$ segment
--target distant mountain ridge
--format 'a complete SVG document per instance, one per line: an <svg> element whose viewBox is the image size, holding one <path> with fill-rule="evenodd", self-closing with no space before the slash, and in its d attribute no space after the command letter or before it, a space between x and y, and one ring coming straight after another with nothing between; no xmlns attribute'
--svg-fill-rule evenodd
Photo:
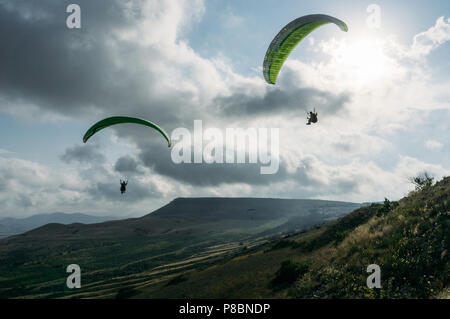
<svg viewBox="0 0 450 319"><path fill-rule="evenodd" d="M295 215L307 211L313 213L319 213L332 216L339 213L343 207L350 206L354 208L362 206L358 203L354 203L338 201L307 199L281 199L277 198L227 197L203 197L185 198L181 197L176 199L150 214L154 216L174 217L188 214L192 217L196 216L204 218L213 216L217 218L223 217L227 218L246 219L246 214L252 212L260 218L273 218L275 214L279 216L286 215Z"/></svg>
<svg viewBox="0 0 450 319"><path fill-rule="evenodd" d="M231 233L249 236L275 229L279 232L308 227L332 218L337 218L359 208L361 204L355 203L321 200L297 199L236 198L206 197L199 198L178 198L153 212L138 218L132 218L85 225L78 224L66 225L51 223L17 236L17 241L32 242L38 243L44 240L49 244L55 243L59 240L128 239L139 237L171 236L171 234L194 233L199 236L214 233Z"/></svg>
<svg viewBox="0 0 450 319"><path fill-rule="evenodd" d="M103 222L118 219L110 216L95 216L79 213L74 213L70 214L59 212L54 212L56 213L40 214L33 215L25 218L18 218L6 217L0 219L0 238L6 237L23 233L50 223L67 224L77 223L86 224L100 223Z"/></svg>
<svg viewBox="0 0 450 319"><path fill-rule="evenodd" d="M251 247L289 232L306 229L329 220L341 217L360 207L360 204L354 203L320 200L249 198L177 198L154 212L138 218L131 218L92 224L73 223L69 225L50 223L22 234L0 239L0 274L8 274L0 278L0 299L23 296L44 297L60 297L68 293L60 280L67 277L65 270L68 264L78 264L84 271L83 282L97 294L106 294L104 289L111 290L114 296L117 292L118 282L109 288L110 283L118 278L123 283L130 280L147 281L167 273L195 267L211 265L225 256L230 256L245 247Z"/></svg>
<svg viewBox="0 0 450 319"><path fill-rule="evenodd" d="M43 297L59 297L71 292L66 291L60 280L66 276L65 270L68 264L79 264L84 270L83 278L85 285L92 285L90 289L104 295L105 289L112 290L114 296L117 292L118 282L108 288L103 287L119 277L120 282L126 282L130 280L147 281L166 273L210 265L247 247L258 245L274 237L278 238L286 233L307 229L315 225L343 216L360 207L359 203L354 203L320 200L269 199L263 198L222 198L177 198L159 209L142 217L110 221L92 224L73 223L69 225L50 223L22 234L0 239L0 273L7 275L0 278L0 298L24 296ZM25 272L28 279L22 279Z"/></svg>

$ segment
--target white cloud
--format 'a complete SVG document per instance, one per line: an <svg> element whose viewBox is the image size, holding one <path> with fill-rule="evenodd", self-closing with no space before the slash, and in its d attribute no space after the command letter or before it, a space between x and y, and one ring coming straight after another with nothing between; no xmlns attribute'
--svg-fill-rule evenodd
<svg viewBox="0 0 450 319"><path fill-rule="evenodd" d="M243 18L238 15L229 7L222 13L221 17L221 21L224 27L229 29L236 28L242 25L243 21Z"/></svg>
<svg viewBox="0 0 450 319"><path fill-rule="evenodd" d="M8 150L4 149L0 149L0 155L11 154L15 153Z"/></svg>
<svg viewBox="0 0 450 319"><path fill-rule="evenodd" d="M49 212L62 211L70 213L79 212L91 214L103 214L111 216L120 213L119 217L123 218L147 213L167 202L159 195L168 193L172 187L165 178L157 177L148 178L152 175L146 169L143 175L134 177L129 186L130 192L125 196L121 196L119 189L119 180L122 176L106 163L99 165L72 165L57 169L32 161L9 157L7 158L0 156L0 217L10 216L15 217Z"/></svg>
<svg viewBox="0 0 450 319"><path fill-rule="evenodd" d="M318 61L313 60L306 62L291 59L287 60L279 77L279 85L286 85L287 80L303 87L310 87L333 92L350 92L351 100L347 105L346 112L341 112L333 118L333 129L344 128L348 134L359 134L370 131L380 135L393 134L397 131L407 129L420 124L424 117L424 112L441 109L450 109L450 100L446 99L449 84L448 80L435 81L431 71L426 63L414 63L411 58L415 53L419 44L427 43L424 39L430 39L431 49L435 49L441 44L449 40L449 25L443 18L439 18L435 26L426 31L415 36L414 45L410 46L403 45L393 36L387 36L383 38L359 38L355 36L348 35L319 42L320 52L326 55ZM422 60L426 58L425 54L421 56Z"/></svg>
<svg viewBox="0 0 450 319"><path fill-rule="evenodd" d="M420 57L428 55L431 51L435 49L444 43L450 40L450 17L446 21L444 17L439 17L435 25L427 30L416 35L413 40L412 49L412 56L416 57Z"/></svg>
<svg viewBox="0 0 450 319"><path fill-rule="evenodd" d="M425 143L426 148L427 148L431 150L437 150L442 148L443 146L443 144L438 141L434 140L427 140Z"/></svg>
<svg viewBox="0 0 450 319"><path fill-rule="evenodd" d="M179 125L190 125L194 118L204 119L205 125L217 127L279 127L281 136L280 153L288 171L285 180L259 185L243 182L204 187L194 186L166 176L155 174L151 167L138 166L144 173L132 180L129 187L138 186L135 193L130 192L118 202L113 196L120 196L117 182L122 176L113 170L114 156L108 154L106 162L90 165L73 162L63 170L56 170L44 165L15 158L0 157L0 187L4 187L0 193L1 212L17 212L23 214L59 210L89 212L120 211L145 213L175 197L208 195L225 196L305 197L360 201L381 200L384 196L396 199L406 194L410 188L408 177L424 170L440 176L450 173L445 165L432 165L402 154L383 166L379 163L385 153L394 153L396 148L389 138L400 130L417 126L423 119L423 111L450 108L447 83L435 84L425 64L410 63L411 57L426 58L427 54L449 39L448 35L449 21L439 18L435 26L415 36L412 47L403 45L390 36L384 39L356 39L344 37L340 40L319 41L310 37L310 45L318 46L326 58L306 63L290 58L284 65L277 86L287 92L301 88L311 88L335 94L348 93L351 98L340 111L327 113L319 111L319 125L306 127L303 110L297 115L275 114L257 118L249 116L233 119L216 116L214 99L218 96L228 96L238 93L250 96L262 96L272 88L265 84L261 76L248 77L233 72L233 66L225 56L207 59L196 53L182 34L206 12L203 1L130 1L123 4L132 23L112 29L105 37L111 65L100 94L113 97L90 105L94 112L89 118L124 110L152 119L156 116L169 125L168 131ZM134 158L139 158L139 153L145 151L147 136L129 134L133 131L118 128L111 143L118 149L127 136L126 150ZM30 102L20 101L22 109L12 102L8 110L17 114L24 110L38 110L47 106L30 106ZM229 14L224 21L229 27L240 23L239 17ZM438 141L427 140L424 147L435 149L443 147ZM51 109L48 114L62 114Z"/></svg>

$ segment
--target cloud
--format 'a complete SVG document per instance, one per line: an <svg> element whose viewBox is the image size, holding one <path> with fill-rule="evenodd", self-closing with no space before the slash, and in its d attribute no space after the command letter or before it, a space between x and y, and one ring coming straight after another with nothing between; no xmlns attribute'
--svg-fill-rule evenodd
<svg viewBox="0 0 450 319"><path fill-rule="evenodd" d="M310 183L296 183L292 180L278 184L271 185L275 192L282 197L293 198L303 197L340 200L344 194L346 201L362 202L365 201L379 201L386 197L392 200L396 200L408 194L415 187L410 183L409 178L418 174L424 171L428 172L438 180L445 176L450 176L450 170L440 165L430 164L408 156L398 156L391 169L384 169L372 161L355 159L348 163L339 166L327 164L312 156L308 156L300 162L298 167L303 169L299 172L295 170L296 174L309 174Z"/></svg>
<svg viewBox="0 0 450 319"><path fill-rule="evenodd" d="M202 1L99 1L94 2L85 0L77 2L82 10L82 30L68 30L61 16L67 3L44 0L37 5L22 0L16 1L3 1L0 5L0 41L10 44L0 51L0 68L2 72L0 79L0 97L10 102L1 104L0 109L17 115L28 113L37 108L41 111L33 111L38 116L53 113L68 117L114 113L147 115L161 113L161 118L157 119L159 123L176 120L176 110L184 110L183 105L195 96L197 90L210 89L217 81L212 63L199 57L183 42L178 40L178 33L193 19L198 19L204 9ZM203 83L194 80L204 79ZM191 81L187 73L192 74Z"/></svg>
<svg viewBox="0 0 450 319"><path fill-rule="evenodd" d="M264 84L262 79L245 77L233 73L227 65L215 62L211 64L202 59L190 62L207 63L209 71L218 76L220 85L206 94L201 90L195 90L181 98L183 109L175 108L176 119L172 118L168 129L181 126L190 127L194 118L208 119L217 127L229 127L243 121L249 126L269 123L269 127L281 127L287 136L282 153L279 173L263 177L259 172L260 165L186 164L175 165L171 160L170 155L160 143L151 143L131 129L117 129L118 135L133 140L139 150L138 159L146 168L155 174L169 179L170 183L183 187L187 194L221 194L225 190L231 194L260 194L265 197L269 194L303 196L363 199L367 196L382 198L387 188L395 195L399 194L398 189L382 186L390 183L390 178L403 185L408 182L396 178L392 169L379 167L376 157L384 152L391 152L395 148L386 137L387 133L404 125L414 125L417 112L408 106L420 104L429 108L429 97L415 88L425 84L422 80L417 82L415 72L420 74L423 70L414 70L393 55L383 52L374 56L382 67L395 73L373 71L373 76L363 79L369 81L366 89L355 85L357 77L366 75L360 69L348 67L356 61L340 60L332 47L324 47L331 58L319 64L307 64L294 60L287 61L276 88ZM303 118L303 111L312 107L318 108L322 125L307 132L299 128L298 117ZM174 88L174 96L158 96L166 108L172 110L174 106L173 99L180 91ZM373 50L373 46L365 47L365 42L354 47L362 52ZM288 154L291 147L296 149L290 160ZM386 100L388 89L393 98ZM356 66L367 65L363 59ZM408 95L404 92L415 92L415 95ZM194 77L196 82L203 80Z"/></svg>
<svg viewBox="0 0 450 319"><path fill-rule="evenodd" d="M364 154L370 154L370 156L376 155L387 149L392 148L392 146L389 142L384 139L377 136L368 135L362 134L350 134L342 133L332 138L330 147L338 151L338 154L345 155L356 156L360 157Z"/></svg>
<svg viewBox="0 0 450 319"><path fill-rule="evenodd" d="M10 151L9 150L1 149L0 149L0 155L13 154L15 153Z"/></svg>
<svg viewBox="0 0 450 319"><path fill-rule="evenodd" d="M402 156L399 161L396 168L396 175L400 178L409 180L409 178L417 175L423 172L427 172L436 178L436 180L440 180L445 176L450 176L450 170L438 164L430 164L408 156Z"/></svg>
<svg viewBox="0 0 450 319"><path fill-rule="evenodd" d="M93 144L89 144L87 145L76 145L70 148L66 149L65 153L60 156L60 159L66 163L71 163L74 161L81 163L93 163L95 162L100 163L105 161L105 156L98 151L98 146Z"/></svg>
<svg viewBox="0 0 450 319"><path fill-rule="evenodd" d="M38 209L43 211L47 208L54 207L65 202L70 202L77 193L78 183L70 172L66 172L65 175L58 176L52 169L37 163L9 157L7 158L0 157L0 183L2 190L0 193L0 204L3 213L8 212L21 213ZM65 190L61 190L61 185L66 185Z"/></svg>
<svg viewBox="0 0 450 319"><path fill-rule="evenodd" d="M308 111L314 108L320 109L325 114L334 114L344 107L350 100L350 95L344 93L336 95L330 92L323 91L312 88L296 88L288 90L275 88L267 90L263 95L253 95L237 92L230 96L220 96L215 99L215 103L222 113L228 116L256 115L263 116L278 114L281 112L292 112L305 114L301 111Z"/></svg>
<svg viewBox="0 0 450 319"><path fill-rule="evenodd" d="M120 173L132 173L136 174L140 172L139 168L139 164L135 159L130 156L121 156L116 162L114 167L115 171L119 172Z"/></svg>
<svg viewBox="0 0 450 319"><path fill-rule="evenodd" d="M402 45L390 37L378 41L351 39L321 41L316 37L313 47L321 51L310 61L300 61L291 56L284 65L276 86L266 85L260 73L254 77L237 74L223 51L215 58L204 58L190 46L188 34L191 27L206 11L203 1L157 1L79 0L82 11L82 30L68 30L60 14L65 12L65 3L45 0L38 3L22 0L9 0L0 3L0 42L9 44L0 50L0 110L18 117L30 116L36 120L55 117L85 121L86 127L96 119L116 114L143 117L157 123L169 132L178 127L192 127L193 119L201 119L211 127L280 127L280 168L276 175L260 175L260 164L173 164L169 151L159 136L132 125L117 126L107 129L130 147L103 140L101 147L115 146L102 154L96 144L70 146L59 158L66 164L61 170L31 161L25 161L0 151L0 202L2 209L29 213L35 210L103 211L135 213L147 212L176 196L240 196L329 198L354 201L379 200L386 196L397 198L409 190L407 177L425 169L441 175L449 172L445 165L432 165L396 152L395 132L418 127L424 111L449 108L446 81L436 85L425 63L411 63L411 56L422 58L448 40L449 21L441 17L432 28L416 35L412 45ZM218 17L225 26L239 28L240 18L230 11ZM315 107L319 114L319 125L305 127L305 111ZM127 194L120 195L118 180L130 176ZM438 141L427 140L424 147L439 149Z"/></svg>
<svg viewBox="0 0 450 319"><path fill-rule="evenodd" d="M226 7L228 8L221 14L221 23L223 24L225 28L229 28L232 29L237 28L241 26L244 20L241 16L237 15L230 7Z"/></svg>
<svg viewBox="0 0 450 319"><path fill-rule="evenodd" d="M412 47L412 55L416 57L420 57L428 55L429 53L437 48L444 43L450 40L450 18L446 19L442 16L443 17L438 18L435 25L427 30L418 34L414 36Z"/></svg>
<svg viewBox="0 0 450 319"><path fill-rule="evenodd" d="M171 153L167 152L164 145L147 143L140 155L139 157L143 164L157 173L175 180L194 186L204 187L216 185L245 183L249 185L260 185L282 180L286 177L286 167L281 166L276 174L268 175L260 175L260 169L261 165L265 166L268 164L222 164L216 163L212 164L188 163L174 164L171 158Z"/></svg>
<svg viewBox="0 0 450 319"><path fill-rule="evenodd" d="M0 7L0 29L4 31L0 33L0 37L3 43L10 43L0 51L0 67L4 76L0 77L0 93L19 104L25 101L31 101L43 109L68 115L83 112L91 105L96 103L97 92L102 89L108 65L111 57L106 47L101 46L102 41L93 34L85 37L78 32L70 32L64 25L65 21L58 16L57 12L65 12L65 2L40 1L39 5L20 1L3 1ZM101 26L102 22L106 22L106 12L100 7L85 2L81 4L85 11L96 15L98 21L90 21L97 26ZM115 16L118 25L124 24L124 18ZM111 6L117 9L117 2L111 2ZM121 10L113 10L110 12L121 12ZM58 70L58 72L49 72L49 70ZM92 28L97 31L104 31Z"/></svg>
<svg viewBox="0 0 450 319"><path fill-rule="evenodd" d="M47 166L34 162L11 157L5 158L0 156L0 215L15 217L39 213L45 213L57 211L62 211L70 213L77 212L105 214L113 215L117 214L121 217L134 216L140 216L166 203L164 197L169 185L157 178L150 178L146 175L130 178L126 196L121 196L119 182L120 176L111 171L107 163L99 163L75 169L68 167L57 168Z"/></svg>
<svg viewBox="0 0 450 319"><path fill-rule="evenodd" d="M442 149L443 145L443 144L435 140L427 140L425 143L425 147L431 150L435 150Z"/></svg>
<svg viewBox="0 0 450 319"><path fill-rule="evenodd" d="M33 204L29 196L28 196L24 194L18 194L14 203L20 207L27 208L33 206Z"/></svg>

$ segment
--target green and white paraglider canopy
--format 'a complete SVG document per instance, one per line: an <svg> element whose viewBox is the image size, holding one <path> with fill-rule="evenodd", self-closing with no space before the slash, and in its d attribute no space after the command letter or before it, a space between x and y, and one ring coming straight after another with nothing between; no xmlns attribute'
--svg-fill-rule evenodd
<svg viewBox="0 0 450 319"><path fill-rule="evenodd" d="M305 37L320 26L330 23L334 23L343 31L348 32L348 27L344 22L336 18L327 15L319 14L314 14L301 17L294 20L285 26L275 37L272 41L266 53L263 64L263 72L265 80L270 84L275 84L277 79L278 74L283 64L290 53Z"/></svg>
<svg viewBox="0 0 450 319"><path fill-rule="evenodd" d="M144 125L152 128L156 130L163 135L163 137L167 140L169 148L171 145L171 140L168 134L160 127L156 124L147 120L138 118L121 116L116 116L112 117L106 118L96 123L87 130L83 138L83 142L86 143L89 138L99 131L107 127L118 124L126 123L130 123Z"/></svg>

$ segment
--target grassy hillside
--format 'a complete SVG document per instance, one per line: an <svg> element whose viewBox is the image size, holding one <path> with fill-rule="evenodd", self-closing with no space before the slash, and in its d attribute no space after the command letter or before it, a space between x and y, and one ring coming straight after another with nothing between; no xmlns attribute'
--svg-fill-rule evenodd
<svg viewBox="0 0 450 319"><path fill-rule="evenodd" d="M450 272L449 254L450 242L450 178L446 178L432 186L426 186L397 202L386 201L382 204L374 204L358 209L337 221L303 232L295 234L278 241L264 244L247 252L243 249L239 255L206 268L188 271L172 276L167 276L159 281L144 285L136 285L133 289L128 291L128 297L147 298L348 298L450 298L449 286ZM381 280L382 288L373 290L366 287L367 274L366 269L369 264L378 264L381 268Z"/></svg>
<svg viewBox="0 0 450 319"><path fill-rule="evenodd" d="M95 236L79 225L50 225L9 241L0 241L0 257L5 256L1 265L0 287L13 287L0 290L0 297L83 298L449 298L450 196L450 178L446 178L434 185L424 185L396 203L388 201L359 208L336 220L323 223L329 217L323 212L349 208L348 204L325 202L315 206L310 202L292 206L271 200L254 201L216 201L209 199L180 199L152 214L139 219L87 226ZM65 276L63 266L82 259L83 287L79 290L64 289ZM367 268L371 263L381 266L381 289L366 288ZM306 209L304 214L293 213L301 208ZM48 234L54 235L57 240L52 240ZM117 239L110 238L115 231ZM300 227L301 215L304 219ZM84 240L77 241L79 235Z"/></svg>
<svg viewBox="0 0 450 319"><path fill-rule="evenodd" d="M0 240L0 298L30 297L35 298L86 297L110 297L130 295L127 289L140 285L147 285L179 273L208 266L235 255L241 251L243 247L253 247L259 245L284 232L290 232L308 227L347 214L360 205L352 203L314 200L293 200L246 198L195 198L175 200L155 212L139 218L107 222L89 225L79 224L64 225L60 224L49 224L26 233ZM82 271L82 289L73 291L65 288L65 281L68 275L65 270L69 264L78 264Z"/></svg>

